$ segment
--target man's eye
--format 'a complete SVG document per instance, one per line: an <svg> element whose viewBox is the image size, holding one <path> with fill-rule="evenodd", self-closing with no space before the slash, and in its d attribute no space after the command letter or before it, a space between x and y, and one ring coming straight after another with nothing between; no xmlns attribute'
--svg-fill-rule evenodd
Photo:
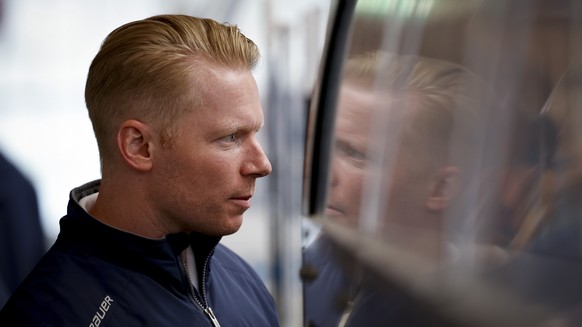
<svg viewBox="0 0 582 327"><path fill-rule="evenodd" d="M356 160L362 160L362 161L366 159L366 155L360 151L356 150L352 148L346 148L345 151L347 155L348 156L353 159Z"/></svg>
<svg viewBox="0 0 582 327"><path fill-rule="evenodd" d="M227 136L226 136L221 139L221 141L229 143L232 143L236 141L237 139L236 134L231 134Z"/></svg>
<svg viewBox="0 0 582 327"><path fill-rule="evenodd" d="M355 166L361 167L361 166L365 165L367 158L366 154L345 143L339 143L336 145L338 153L341 157L350 162Z"/></svg>

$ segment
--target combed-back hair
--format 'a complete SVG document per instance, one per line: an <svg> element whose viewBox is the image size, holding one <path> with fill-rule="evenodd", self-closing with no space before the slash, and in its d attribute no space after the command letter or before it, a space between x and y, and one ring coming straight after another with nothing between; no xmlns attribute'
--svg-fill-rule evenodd
<svg viewBox="0 0 582 327"><path fill-rule="evenodd" d="M471 157L472 150L479 150L479 139L483 136L478 127L491 99L492 94L489 87L479 78L461 65L441 60L411 55L402 55L377 51L351 57L347 62L344 71L344 81L357 87L379 93L387 93L397 100L390 105L406 106L407 110L411 110L414 118L408 121L406 128L403 128L404 142L411 146L410 151L422 151L416 154L427 161L444 156L450 163L465 166Z"/></svg>
<svg viewBox="0 0 582 327"><path fill-rule="evenodd" d="M127 119L136 119L154 126L159 132L164 146L171 146L176 132L175 123L183 112L201 105L200 89L205 81L198 79L197 71L207 65L215 65L229 69L253 71L260 58L259 50L255 43L243 35L237 26L219 23L211 19L199 18L183 15L159 15L125 24L112 31L103 42L89 69L85 91L85 100L97 141L103 169L103 161L113 153L116 146L116 133L120 124Z"/></svg>

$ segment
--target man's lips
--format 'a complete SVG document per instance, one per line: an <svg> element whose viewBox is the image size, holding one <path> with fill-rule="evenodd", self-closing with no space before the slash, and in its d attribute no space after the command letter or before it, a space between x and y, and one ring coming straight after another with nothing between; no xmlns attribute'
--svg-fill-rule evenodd
<svg viewBox="0 0 582 327"><path fill-rule="evenodd" d="M345 214L342 209L337 207L337 206L332 205L328 205L325 210L325 215L328 216L345 216Z"/></svg>
<svg viewBox="0 0 582 327"><path fill-rule="evenodd" d="M235 204L244 208L247 209L251 207L251 201L252 195L245 195L243 196L235 196L230 198L230 201L234 202Z"/></svg>

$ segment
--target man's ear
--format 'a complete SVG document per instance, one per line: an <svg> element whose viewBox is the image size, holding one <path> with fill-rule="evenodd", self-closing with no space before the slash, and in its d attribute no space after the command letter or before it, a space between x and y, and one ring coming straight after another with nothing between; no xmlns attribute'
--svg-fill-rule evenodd
<svg viewBox="0 0 582 327"><path fill-rule="evenodd" d="M456 166L445 166L440 169L435 177L431 182L429 195L426 202L426 208L431 211L439 212L443 211L449 207L452 201L456 197L459 190L460 178L460 169Z"/></svg>
<svg viewBox="0 0 582 327"><path fill-rule="evenodd" d="M137 120L127 120L122 123L118 131L117 138L117 144L124 162L133 169L144 172L149 171L152 167L153 136L151 127Z"/></svg>

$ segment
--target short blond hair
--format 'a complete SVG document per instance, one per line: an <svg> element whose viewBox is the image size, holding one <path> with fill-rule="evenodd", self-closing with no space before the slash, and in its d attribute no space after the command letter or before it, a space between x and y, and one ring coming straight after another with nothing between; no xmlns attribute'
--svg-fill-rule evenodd
<svg viewBox="0 0 582 327"><path fill-rule="evenodd" d="M451 62L412 55L401 55L380 51L376 51L351 57L344 68L344 81L357 87L382 93L386 92L396 99L397 103L406 105L415 111L412 114L414 118L407 122L407 128L403 129L404 135L403 141L412 146L410 153L420 158L415 162L434 162L439 157L451 164L466 166L471 158L471 150L482 136L478 127L490 100L492 93L482 80L462 66Z"/></svg>
<svg viewBox="0 0 582 327"><path fill-rule="evenodd" d="M205 65L212 64L234 70L253 70L261 57L257 45L241 33L237 26L219 23L211 19L200 18L183 15L159 15L125 24L112 31L104 40L99 51L90 66L85 91L86 104L96 137L103 169L103 160L114 153L116 135L119 124L128 119L137 119L153 125L159 132L164 146L172 144L175 133L175 123L186 108L200 105L201 99L197 99L196 88L192 91L192 81L199 84L204 81L196 81L196 70ZM185 103L184 95L188 93L190 97L194 94L194 103Z"/></svg>

